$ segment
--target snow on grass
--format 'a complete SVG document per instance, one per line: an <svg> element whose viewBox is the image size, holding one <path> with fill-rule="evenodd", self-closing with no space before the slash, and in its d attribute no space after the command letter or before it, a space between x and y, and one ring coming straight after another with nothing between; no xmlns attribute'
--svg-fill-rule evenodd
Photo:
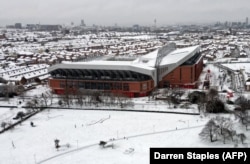
<svg viewBox="0 0 250 164"><path fill-rule="evenodd" d="M14 110L13 110L9 108L0 108L0 121L8 121L14 117L15 117L15 114Z"/></svg>
<svg viewBox="0 0 250 164"><path fill-rule="evenodd" d="M49 111L44 111L23 122L21 126L16 126L14 130L8 131L0 135L1 148L0 149L1 156L0 163L17 164L32 164L36 162L49 163L86 163L90 164L101 163L105 164L116 163L126 163L137 164L139 160L141 163L149 163L149 147L211 147L232 146L232 144L222 144L222 142L217 142L213 143L202 141L198 135L209 118L208 117L174 114L142 113L128 112L92 111L58 110L51 110ZM101 148L98 144L100 140L108 141L108 144L114 144L114 149L110 148ZM59 139L62 146L58 151L55 149L54 142L55 139ZM30 121L34 121L35 127L30 127ZM65 145L70 144L69 148ZM78 151L73 151L78 148ZM50 159L46 161L49 157Z"/></svg>

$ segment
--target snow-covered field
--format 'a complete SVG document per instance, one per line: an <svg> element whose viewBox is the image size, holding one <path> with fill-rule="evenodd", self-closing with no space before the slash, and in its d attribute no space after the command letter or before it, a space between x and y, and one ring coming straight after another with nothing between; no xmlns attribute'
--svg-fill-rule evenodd
<svg viewBox="0 0 250 164"><path fill-rule="evenodd" d="M209 117L174 114L141 113L129 112L92 111L60 110L45 110L19 125L12 130L4 133L0 135L1 146L0 151L1 156L0 163L17 164L32 164L36 163L61 164L70 164L82 163L95 164L99 163L108 164L113 164L117 163L122 164L132 164L145 163L149 163L149 147L232 147L233 143L227 143L217 142L211 143L200 139L198 135ZM115 148L103 148L98 145L101 140L108 141L109 145L113 144ZM59 139L62 146L58 151L55 149L54 142L55 139ZM30 127L30 121L34 121L35 127ZM70 147L65 146L69 143Z"/></svg>
<svg viewBox="0 0 250 164"><path fill-rule="evenodd" d="M15 111L10 109L11 108L1 108L0 111L0 120L3 121L8 121L12 119L14 117L15 117L16 112Z"/></svg>

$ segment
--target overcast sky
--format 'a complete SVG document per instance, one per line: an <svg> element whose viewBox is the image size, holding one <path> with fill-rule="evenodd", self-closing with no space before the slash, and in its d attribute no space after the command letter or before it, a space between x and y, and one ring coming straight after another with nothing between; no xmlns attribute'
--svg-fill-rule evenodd
<svg viewBox="0 0 250 164"><path fill-rule="evenodd" d="M0 0L0 25L13 24L17 22L25 24L29 23L34 24L38 23L45 24L62 24L69 25L72 21L76 25L80 24L81 19L83 19L87 25L115 25L113 24L129 26L134 24L145 25L153 25L156 18L157 22L157 26L178 24L197 23L208 23L220 21L245 21L246 17L250 17L250 0Z"/></svg>

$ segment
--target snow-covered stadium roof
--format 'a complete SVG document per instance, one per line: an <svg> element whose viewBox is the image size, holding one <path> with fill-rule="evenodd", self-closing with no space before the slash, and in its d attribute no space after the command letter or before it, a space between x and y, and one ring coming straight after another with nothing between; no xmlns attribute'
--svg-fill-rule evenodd
<svg viewBox="0 0 250 164"><path fill-rule="evenodd" d="M163 58L160 64L160 66L163 66L173 64L177 64L178 66L183 63L190 58L198 51L200 50L199 46L193 46L191 47L183 48L174 50ZM155 64L158 52L159 49L156 50L139 58L132 62L135 64L144 64L151 67L155 67Z"/></svg>

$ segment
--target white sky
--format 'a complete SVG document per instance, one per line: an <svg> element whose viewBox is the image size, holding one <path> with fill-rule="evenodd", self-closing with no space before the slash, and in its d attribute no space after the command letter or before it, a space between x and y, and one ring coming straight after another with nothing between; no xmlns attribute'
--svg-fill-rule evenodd
<svg viewBox="0 0 250 164"><path fill-rule="evenodd" d="M114 24L130 26L134 24L147 25L154 25L154 19L157 19L157 25L164 25L184 23L207 23L219 21L245 21L246 17L250 16L250 0L171 0L0 0L0 25L13 24L17 22L20 22L24 24L31 23L52 24L70 24L72 21L76 25L80 24L80 20L84 19L86 24L90 25L94 24L99 25L114 25Z"/></svg>

